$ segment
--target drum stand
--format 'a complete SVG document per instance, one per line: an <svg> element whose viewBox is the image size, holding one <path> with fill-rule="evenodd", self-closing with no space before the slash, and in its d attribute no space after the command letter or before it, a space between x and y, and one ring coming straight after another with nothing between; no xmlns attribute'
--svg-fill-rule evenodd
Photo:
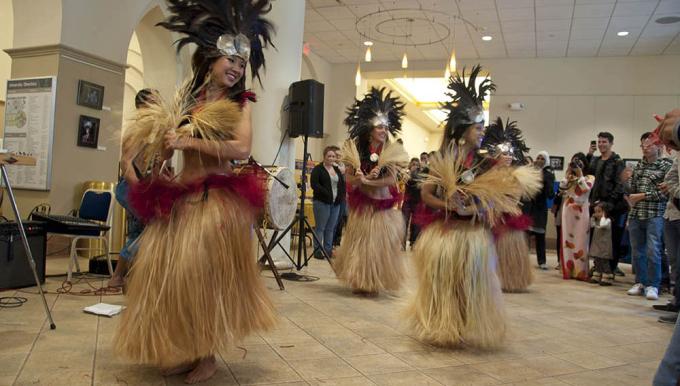
<svg viewBox="0 0 680 386"><path fill-rule="evenodd" d="M11 205L19 230L21 239L25 249L26 257L31 268L38 288L47 317L50 323L50 329L55 329L56 326L52 318L51 312L49 308L37 273L36 266L28 241L21 217L17 206L16 201L7 173L6 167L7 161L3 160L0 163L0 173L8 193Z"/></svg>
<svg viewBox="0 0 680 386"><path fill-rule="evenodd" d="M305 215L304 211L306 195L306 188L308 144L309 135L305 134L304 139L303 160L301 178L301 185L300 208L294 221L284 230L280 234L276 230L271 238L269 245L265 248L266 256L277 245L282 249L298 271L307 265L312 256L319 248L324 258L329 264L332 270L337 274L329 256L324 249L320 240L313 228L309 223ZM287 233L291 231L296 224L298 231L297 256L296 262L280 243ZM306 233L311 233L314 241L319 247L315 247L311 254L307 256L307 247L305 241ZM281 277L288 280L300 281L301 276L294 272L281 274ZM267 257L271 260L271 255Z"/></svg>

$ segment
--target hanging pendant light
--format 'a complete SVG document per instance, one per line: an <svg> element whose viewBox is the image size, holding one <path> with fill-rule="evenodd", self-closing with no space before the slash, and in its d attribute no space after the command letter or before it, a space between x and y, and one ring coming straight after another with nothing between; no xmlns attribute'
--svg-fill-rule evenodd
<svg viewBox="0 0 680 386"><path fill-rule="evenodd" d="M356 73L355 78L355 86L359 87L361 84L362 79L361 75L360 64L358 64Z"/></svg>
<svg viewBox="0 0 680 386"><path fill-rule="evenodd" d="M447 82L448 82L448 80L451 76L450 68L449 65L446 65L445 68L445 72L444 77Z"/></svg>
<svg viewBox="0 0 680 386"><path fill-rule="evenodd" d="M451 57L450 58L448 67L450 72L455 73L456 71L456 62L455 49L453 49L451 53Z"/></svg>
<svg viewBox="0 0 680 386"><path fill-rule="evenodd" d="M408 61L407 54L405 51L402 59L401 66L403 69L407 69L408 67Z"/></svg>
<svg viewBox="0 0 680 386"><path fill-rule="evenodd" d="M370 41L366 41L363 43L366 47L367 46L364 59L365 59L365 62L370 62L372 61L372 57L371 48L373 44L374 43Z"/></svg>

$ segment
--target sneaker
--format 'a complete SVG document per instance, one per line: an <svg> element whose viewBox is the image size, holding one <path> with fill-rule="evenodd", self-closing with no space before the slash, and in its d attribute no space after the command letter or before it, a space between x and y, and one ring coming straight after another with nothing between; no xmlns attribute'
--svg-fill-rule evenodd
<svg viewBox="0 0 680 386"><path fill-rule="evenodd" d="M667 316L662 316L658 318L658 320L660 323L671 324L676 324L678 316L677 314L673 315Z"/></svg>
<svg viewBox="0 0 680 386"><path fill-rule="evenodd" d="M545 264L540 264L539 267L541 270L548 270L548 268L547 264L543 263Z"/></svg>
<svg viewBox="0 0 680 386"><path fill-rule="evenodd" d="M616 277L617 276L625 277L625 273L619 268L617 267L614 273Z"/></svg>
<svg viewBox="0 0 680 386"><path fill-rule="evenodd" d="M639 296L643 295L644 290L644 286L642 284L638 283L635 283L627 292L627 294L633 296Z"/></svg>
<svg viewBox="0 0 680 386"><path fill-rule="evenodd" d="M658 289L655 287L650 286L645 289L645 293L646 299L651 300L658 300L659 296L658 295Z"/></svg>

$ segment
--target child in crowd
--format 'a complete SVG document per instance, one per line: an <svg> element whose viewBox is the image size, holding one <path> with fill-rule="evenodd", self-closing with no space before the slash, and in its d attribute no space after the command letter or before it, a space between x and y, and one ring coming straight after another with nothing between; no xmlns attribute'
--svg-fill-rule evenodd
<svg viewBox="0 0 680 386"><path fill-rule="evenodd" d="M612 284L614 277L609 261L613 258L611 238L611 221L608 215L608 204L604 202L597 202L594 208L594 213L591 219L591 225L593 233L589 256L594 259L594 268L590 282L595 284L599 283L602 286L608 286Z"/></svg>

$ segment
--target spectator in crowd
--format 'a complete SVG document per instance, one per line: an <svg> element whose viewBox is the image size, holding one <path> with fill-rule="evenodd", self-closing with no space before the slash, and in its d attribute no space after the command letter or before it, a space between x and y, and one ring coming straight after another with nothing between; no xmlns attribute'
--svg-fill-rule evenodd
<svg viewBox="0 0 680 386"><path fill-rule="evenodd" d="M614 138L610 132L599 132L596 144L591 143L587 156L589 163L586 174L595 175L595 179L590 198L591 202L607 202L611 209L610 218L612 222L612 244L613 258L610 262L613 271L616 275L624 276L623 272L618 268L618 260L626 254L622 252L621 244L625 223L625 219L628 208L623 198L624 188L619 178L624 168L624 164L620 156L612 150ZM593 156L596 149L600 151L600 156Z"/></svg>
<svg viewBox="0 0 680 386"><path fill-rule="evenodd" d="M533 164L536 168L542 171L542 182L543 186L540 192L530 201L524 203L523 212L532 218L532 224L529 229L529 235L535 237L535 243L538 265L540 269L547 270L545 237L547 220L547 201L555 196L554 185L555 177L551 167L549 154L545 150L538 153Z"/></svg>
<svg viewBox="0 0 680 386"><path fill-rule="evenodd" d="M335 229L335 233L333 241L333 246L339 246L342 237L342 233L348 217L347 197L345 196L344 200L340 204L338 219ZM331 144L330 148L335 152L336 156L336 161L335 165L340 171L344 177L346 172L346 167L344 163L340 160L342 156L340 147Z"/></svg>
<svg viewBox="0 0 680 386"><path fill-rule="evenodd" d="M310 183L313 190L313 207L315 222L315 233L323 245L318 245L315 238L315 250L314 257L321 259L325 258L321 252L321 247L329 257L332 253L332 244L340 208L340 204L345 200L345 179L341 171L335 164L337 160L336 154L331 147L325 147L323 154L323 162L315 166L311 173Z"/></svg>
<svg viewBox="0 0 680 386"><path fill-rule="evenodd" d="M677 153L671 168L665 177L664 182L659 185L659 189L669 198L664 215L664 237L667 254L671 263L674 267L671 273L675 282L673 289L673 299L665 305L653 305L654 309L671 312L674 314L666 316L660 316L659 321L665 323L674 323L677 321L678 311L680 308L680 284L678 276L680 268L680 197L679 168Z"/></svg>
<svg viewBox="0 0 680 386"><path fill-rule="evenodd" d="M576 279L584 281L588 280L588 273L589 265L588 261L589 235L590 222L589 217L589 198L594 179L593 175L584 175L583 170L587 161L585 155L579 152L573 156L567 168L564 179L560 183L559 187L563 196L561 226L562 233L560 238L561 242L558 252L560 257L563 279Z"/></svg>
<svg viewBox="0 0 680 386"><path fill-rule="evenodd" d="M635 283L628 292L629 295L645 295L648 300L657 300L661 278L661 262L664 216L667 200L659 186L672 165L672 161L667 158L661 158L661 148L651 137L652 133L648 132L642 135L640 140L643 157L631 173L624 173L624 179L627 183L626 189L629 194L625 197L631 209L628 218L633 263L635 267L636 274Z"/></svg>
<svg viewBox="0 0 680 386"><path fill-rule="evenodd" d="M611 221L608 215L608 203L603 202L595 203L594 212L590 222L593 231L592 242L590 247L589 256L594 259L594 267L592 276L590 282L596 284L603 286L611 285L614 278L609 261L612 257L611 228Z"/></svg>
<svg viewBox="0 0 680 386"><path fill-rule="evenodd" d="M413 216L419 203L421 202L420 193L420 181L419 174L421 171L419 158L412 158L409 164L409 175L406 184L404 201L402 207L402 213L404 217L408 239L411 248L412 250L419 232L419 227L413 220ZM404 241L404 249L405 247L407 238L405 236Z"/></svg>
<svg viewBox="0 0 680 386"><path fill-rule="evenodd" d="M422 152L420 155L420 167L423 168L427 167L429 157L427 152Z"/></svg>

